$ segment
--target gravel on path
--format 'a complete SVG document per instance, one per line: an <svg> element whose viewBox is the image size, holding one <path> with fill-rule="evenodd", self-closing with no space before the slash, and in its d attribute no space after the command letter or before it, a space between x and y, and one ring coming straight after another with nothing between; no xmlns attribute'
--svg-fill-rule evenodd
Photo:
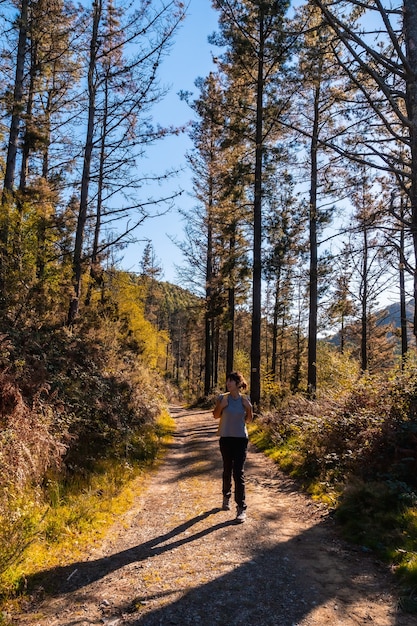
<svg viewBox="0 0 417 626"><path fill-rule="evenodd" d="M417 626L417 617L405 614L399 609L394 579L385 567L368 554L342 541L327 510L300 492L295 483L282 474L271 460L250 446L246 468L248 517L244 524L234 523L235 511L221 511L221 460L216 433L216 424L210 412L170 407L177 428L164 460L148 477L146 488L136 499L132 507L111 529L102 545L92 550L83 561L66 564L51 572L57 592L34 601L21 614L13 616L13 623L19 626L171 626L363 626L369 624L380 626Z"/></svg>

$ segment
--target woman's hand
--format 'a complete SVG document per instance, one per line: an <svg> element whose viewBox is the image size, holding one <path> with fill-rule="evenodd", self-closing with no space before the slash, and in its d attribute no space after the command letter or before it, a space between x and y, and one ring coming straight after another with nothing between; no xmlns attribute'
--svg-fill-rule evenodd
<svg viewBox="0 0 417 626"><path fill-rule="evenodd" d="M227 396L226 395L222 395L221 397L220 395L213 410L213 418L218 420L221 416L223 409L227 406L228 402Z"/></svg>

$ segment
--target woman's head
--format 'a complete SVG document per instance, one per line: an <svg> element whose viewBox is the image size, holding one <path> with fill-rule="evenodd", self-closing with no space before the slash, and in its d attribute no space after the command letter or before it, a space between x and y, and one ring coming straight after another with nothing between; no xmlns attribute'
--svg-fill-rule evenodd
<svg viewBox="0 0 417 626"><path fill-rule="evenodd" d="M238 389L242 389L245 390L248 386L246 381L242 374L238 371L234 371L234 372L229 373L226 378L226 381L230 380L235 382Z"/></svg>

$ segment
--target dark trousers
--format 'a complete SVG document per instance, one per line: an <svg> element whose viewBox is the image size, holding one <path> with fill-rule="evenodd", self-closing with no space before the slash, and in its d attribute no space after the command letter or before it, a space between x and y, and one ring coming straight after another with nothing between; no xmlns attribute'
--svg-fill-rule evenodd
<svg viewBox="0 0 417 626"><path fill-rule="evenodd" d="M245 481L244 466L247 454L248 438L226 437L220 437L219 443L223 461L223 478L222 491L224 497L231 497L232 479L233 476L235 490L234 494L236 504L240 507L246 508L245 495Z"/></svg>

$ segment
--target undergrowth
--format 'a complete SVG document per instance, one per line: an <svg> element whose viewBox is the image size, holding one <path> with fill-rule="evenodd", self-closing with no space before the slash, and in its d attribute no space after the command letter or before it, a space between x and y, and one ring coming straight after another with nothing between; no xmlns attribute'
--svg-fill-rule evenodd
<svg viewBox="0 0 417 626"><path fill-rule="evenodd" d="M48 570L68 559L73 559L101 535L119 512L126 509L133 496L133 489L144 468L156 460L165 438L174 426L164 407L171 390L156 370L150 370L126 341L122 325L115 321L96 326L89 324L74 331L64 328L27 328L0 338L0 599L3 603L30 589L37 573Z"/></svg>
<svg viewBox="0 0 417 626"><path fill-rule="evenodd" d="M7 607L14 599L21 602L22 594L34 593L42 582L42 588L53 583L53 579L47 575L57 567L76 561L91 550L102 538L116 518L130 508L133 501L143 487L146 476L145 470L157 462L159 455L175 429L174 422L167 411L162 411L153 429L148 429L146 436L142 436L143 454L141 459L137 449L135 458L121 463L115 458L104 460L97 469L84 478L80 477L62 482L57 478L48 480L44 487L42 496L27 491L24 501L31 503L23 517L24 522L14 529L25 539L23 548L8 567L4 567L0 579L3 610L3 623L0 612L0 624L4 623ZM1 556L5 556L6 543L2 541ZM2 527L2 536L6 528Z"/></svg>
<svg viewBox="0 0 417 626"><path fill-rule="evenodd" d="M395 371L379 377L363 376L334 395L320 391L316 400L307 400L302 394L284 399L276 410L258 416L250 428L250 440L275 461L283 470L296 479L311 496L324 502L331 507L345 538L360 545L364 551L372 551L398 574L404 593L401 604L410 612L417 612L417 377L415 367L411 364L405 371Z"/></svg>

